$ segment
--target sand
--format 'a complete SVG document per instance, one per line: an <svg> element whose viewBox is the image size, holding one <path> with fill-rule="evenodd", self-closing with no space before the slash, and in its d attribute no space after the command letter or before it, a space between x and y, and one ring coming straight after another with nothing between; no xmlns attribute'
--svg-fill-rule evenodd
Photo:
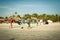
<svg viewBox="0 0 60 40"><path fill-rule="evenodd" d="M39 24L37 27L37 24L31 24L31 29L30 27L29 29L27 24L18 25L17 23L13 23L13 28L10 28L10 24L8 23L9 24L4 23L0 24L0 40L60 40L60 22L54 22L56 23L44 24ZM23 27L23 29L20 28Z"/></svg>

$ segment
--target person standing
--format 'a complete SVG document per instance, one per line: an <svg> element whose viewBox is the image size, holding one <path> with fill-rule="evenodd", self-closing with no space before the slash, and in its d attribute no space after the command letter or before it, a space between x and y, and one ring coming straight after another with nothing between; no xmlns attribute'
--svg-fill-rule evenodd
<svg viewBox="0 0 60 40"><path fill-rule="evenodd" d="M10 19L10 25L12 29L12 27L13 19L11 17Z"/></svg>
<svg viewBox="0 0 60 40"><path fill-rule="evenodd" d="M38 19L36 19L37 25L38 27Z"/></svg>

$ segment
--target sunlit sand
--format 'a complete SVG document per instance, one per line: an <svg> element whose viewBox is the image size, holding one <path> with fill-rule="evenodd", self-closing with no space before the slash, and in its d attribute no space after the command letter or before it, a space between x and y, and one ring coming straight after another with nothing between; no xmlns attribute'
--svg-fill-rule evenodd
<svg viewBox="0 0 60 40"><path fill-rule="evenodd" d="M28 28L28 25L26 24L19 25L15 23L13 23L13 28L10 28L10 24L8 23L9 24L4 23L0 24L0 40L60 40L60 23L58 22L54 23L46 24L42 24L37 26L37 24L31 24L31 28ZM23 27L23 29L20 28Z"/></svg>

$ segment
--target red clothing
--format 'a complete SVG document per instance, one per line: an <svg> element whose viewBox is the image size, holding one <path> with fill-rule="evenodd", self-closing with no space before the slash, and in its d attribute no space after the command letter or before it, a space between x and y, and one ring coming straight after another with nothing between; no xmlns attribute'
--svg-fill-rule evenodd
<svg viewBox="0 0 60 40"><path fill-rule="evenodd" d="M10 21L11 29L12 27L13 19L11 17Z"/></svg>
<svg viewBox="0 0 60 40"><path fill-rule="evenodd" d="M10 19L10 23L13 23L13 19Z"/></svg>

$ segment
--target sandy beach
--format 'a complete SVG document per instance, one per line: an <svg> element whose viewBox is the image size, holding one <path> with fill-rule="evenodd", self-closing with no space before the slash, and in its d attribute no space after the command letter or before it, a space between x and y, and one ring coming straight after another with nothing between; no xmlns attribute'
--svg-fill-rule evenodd
<svg viewBox="0 0 60 40"><path fill-rule="evenodd" d="M29 26L26 24L19 25L15 23L13 23L13 28L10 28L10 24L8 23L9 24L4 23L0 24L0 40L60 40L60 23L59 22L55 22L55 23L46 24L42 24L40 25L39 23L38 27L36 24L31 24L31 28L28 29L27 27ZM24 27L22 30L21 27Z"/></svg>

